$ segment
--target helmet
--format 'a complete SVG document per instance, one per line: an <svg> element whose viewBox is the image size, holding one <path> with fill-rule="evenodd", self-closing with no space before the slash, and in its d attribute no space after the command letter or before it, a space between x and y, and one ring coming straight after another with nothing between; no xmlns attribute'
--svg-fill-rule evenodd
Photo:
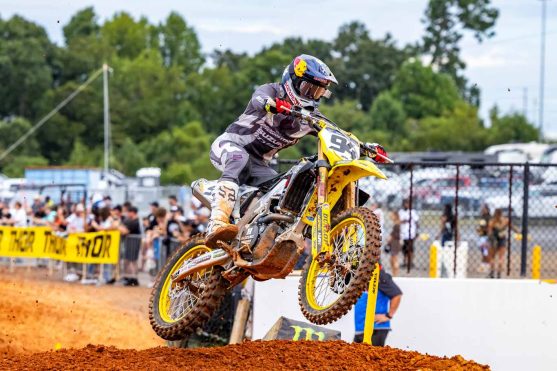
<svg viewBox="0 0 557 371"><path fill-rule="evenodd" d="M301 106L307 109L314 109L318 107L320 98L323 97L330 98L331 92L327 89L331 83L338 83L336 79L326 64L317 58L306 54L303 54L296 57L285 69L282 78L281 84L293 104Z"/></svg>

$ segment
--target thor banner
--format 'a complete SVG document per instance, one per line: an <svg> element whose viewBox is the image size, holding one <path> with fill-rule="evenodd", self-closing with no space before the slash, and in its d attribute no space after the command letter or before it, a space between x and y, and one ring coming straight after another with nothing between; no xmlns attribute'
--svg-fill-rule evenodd
<svg viewBox="0 0 557 371"><path fill-rule="evenodd" d="M80 233L70 234L66 240L64 252L65 256L60 259L69 262L95 264L101 263L106 264L117 264L118 262L120 239L120 231L104 231L102 232Z"/></svg>
<svg viewBox="0 0 557 371"><path fill-rule="evenodd" d="M0 227L0 256L9 257L40 258L50 258L70 262L93 264L117 264L119 252L120 236L119 231L110 231L70 234L66 239L56 235L47 227Z"/></svg>
<svg viewBox="0 0 557 371"><path fill-rule="evenodd" d="M43 252L47 233L50 234L51 232L50 228L46 227L8 227L0 226L0 256L9 257L42 258L48 258Z"/></svg>

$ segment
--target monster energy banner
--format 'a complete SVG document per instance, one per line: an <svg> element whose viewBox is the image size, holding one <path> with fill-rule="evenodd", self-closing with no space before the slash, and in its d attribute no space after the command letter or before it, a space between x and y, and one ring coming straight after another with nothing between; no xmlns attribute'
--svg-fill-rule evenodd
<svg viewBox="0 0 557 371"><path fill-rule="evenodd" d="M341 332L339 331L329 329L304 322L293 320L281 316L265 336L263 340L291 340L295 341L302 340L314 340L318 341L331 340L337 340L341 339Z"/></svg>

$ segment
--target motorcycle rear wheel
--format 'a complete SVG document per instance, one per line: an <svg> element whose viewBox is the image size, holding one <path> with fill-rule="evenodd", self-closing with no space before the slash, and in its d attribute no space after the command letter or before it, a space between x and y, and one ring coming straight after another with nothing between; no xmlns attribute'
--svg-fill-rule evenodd
<svg viewBox="0 0 557 371"><path fill-rule="evenodd" d="M185 338L198 328L203 326L220 305L227 289L227 282L221 274L223 268L216 266L206 269L187 278L189 284L177 285L172 282L172 274L178 270L186 260L192 259L211 250L205 243L203 236L195 236L176 250L158 274L152 290L149 308L149 317L153 330L162 338L166 340L180 340Z"/></svg>
<svg viewBox="0 0 557 371"><path fill-rule="evenodd" d="M330 240L332 252L332 258L327 261L318 257L314 260L311 255L307 258L299 284L299 303L303 314L311 322L317 324L326 324L334 321L345 315L355 303L367 287L373 270L380 257L381 239L381 230L377 216L369 209L362 207L357 207L345 211L333 219L331 225Z"/></svg>

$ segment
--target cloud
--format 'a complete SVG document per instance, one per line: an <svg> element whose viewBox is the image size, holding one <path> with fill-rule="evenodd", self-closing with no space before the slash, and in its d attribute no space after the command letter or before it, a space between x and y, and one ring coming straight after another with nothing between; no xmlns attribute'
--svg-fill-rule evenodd
<svg viewBox="0 0 557 371"><path fill-rule="evenodd" d="M258 24L251 24L247 25L237 24L203 24L196 27L201 31L216 33L229 33L252 34L260 34L264 33L271 34L275 36L286 36L287 34L284 30L278 27L268 25Z"/></svg>
<svg viewBox="0 0 557 371"><path fill-rule="evenodd" d="M515 65L517 64L515 59L504 55L504 54L500 49L496 48L492 48L488 50L478 53L464 53L463 58L469 68L491 68L498 67L507 66L511 64Z"/></svg>

